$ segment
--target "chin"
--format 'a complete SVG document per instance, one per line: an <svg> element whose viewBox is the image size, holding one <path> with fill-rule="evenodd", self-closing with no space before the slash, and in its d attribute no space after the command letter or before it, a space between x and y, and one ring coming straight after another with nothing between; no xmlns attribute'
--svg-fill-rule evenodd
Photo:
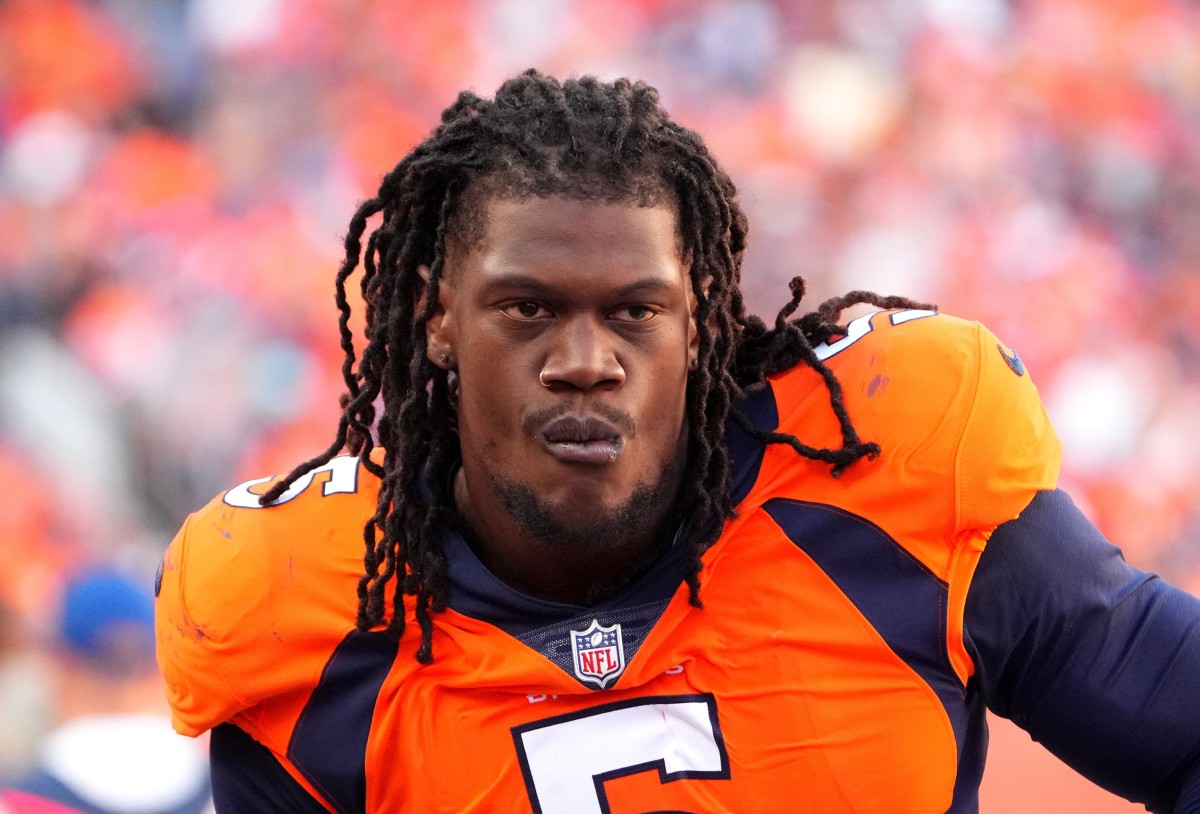
<svg viewBox="0 0 1200 814"><path fill-rule="evenodd" d="M557 547L592 551L619 547L632 537L645 533L648 524L654 523L667 496L662 494L661 484L652 485L640 482L625 499L614 503L579 495L551 503L525 484L498 480L492 483L493 491L505 509L523 531L543 543Z"/></svg>

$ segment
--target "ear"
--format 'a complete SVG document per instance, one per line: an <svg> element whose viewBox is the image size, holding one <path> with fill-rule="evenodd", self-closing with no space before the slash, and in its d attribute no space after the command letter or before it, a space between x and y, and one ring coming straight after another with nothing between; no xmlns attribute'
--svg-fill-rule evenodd
<svg viewBox="0 0 1200 814"><path fill-rule="evenodd" d="M454 291L444 275L439 279L438 290L438 300L434 312L426 324L426 356L433 364L446 369L452 369L456 366L455 350L455 326L452 310ZM417 294L416 310L423 310L431 272L427 265L422 264L416 269L423 282Z"/></svg>

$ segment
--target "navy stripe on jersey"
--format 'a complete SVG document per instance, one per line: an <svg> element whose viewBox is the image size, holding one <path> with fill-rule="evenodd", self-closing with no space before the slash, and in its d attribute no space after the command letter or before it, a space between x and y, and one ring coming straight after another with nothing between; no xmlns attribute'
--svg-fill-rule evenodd
<svg viewBox="0 0 1200 814"><path fill-rule="evenodd" d="M960 703L964 692L957 679L950 683L946 677L955 675L946 652L945 630L948 596L948 586L877 526L852 513L828 505L779 498L768 501L763 507L796 546L804 550L844 593L898 655L937 690Z"/></svg>
<svg viewBox="0 0 1200 814"><path fill-rule="evenodd" d="M731 495L733 504L737 505L748 495L757 479L765 449L764 443L750 437L732 420L727 426L726 436L731 463ZM778 409L773 391L768 381L763 388L734 405L735 409L748 419L752 426L765 431L775 431L779 423Z"/></svg>
<svg viewBox="0 0 1200 814"><path fill-rule="evenodd" d="M877 526L856 515L828 505L785 499L772 499L762 506L793 543L807 554L838 587L881 636L889 647L933 689L945 708L961 750L972 724L972 714L966 705L965 690L949 662L945 638L948 596L948 586Z"/></svg>
<svg viewBox="0 0 1200 814"><path fill-rule="evenodd" d="M286 756L318 791L342 814L365 811L366 788L365 757L377 696L394 662L398 649L398 640L385 634L353 631L344 638L326 665L320 680L296 724Z"/></svg>

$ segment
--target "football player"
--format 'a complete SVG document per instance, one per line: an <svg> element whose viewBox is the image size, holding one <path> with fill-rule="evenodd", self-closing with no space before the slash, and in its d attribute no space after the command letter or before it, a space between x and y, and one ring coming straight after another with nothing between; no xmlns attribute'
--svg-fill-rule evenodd
<svg viewBox="0 0 1200 814"><path fill-rule="evenodd" d="M986 749L985 709L1011 718L1094 782L1159 811L1200 810L1200 600L1126 564L1057 486L1061 449L1021 357L982 326L906 300L855 292L800 316L801 280L771 326L746 313L739 285L748 227L731 182L699 137L666 115L653 88L634 81L559 80L531 71L507 81L491 99L464 92L352 217L336 287L347 394L329 448L287 475L240 483L189 518L165 556L158 601L158 651L180 733L212 732L213 787L219 811L448 812L973 812ZM365 334L352 332L352 283L363 292ZM843 324L842 311L862 303L877 310Z"/></svg>

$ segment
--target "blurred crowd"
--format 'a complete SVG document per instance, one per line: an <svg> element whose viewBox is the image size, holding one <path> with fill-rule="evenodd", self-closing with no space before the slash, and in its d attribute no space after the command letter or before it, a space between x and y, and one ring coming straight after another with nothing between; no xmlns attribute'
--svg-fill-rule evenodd
<svg viewBox="0 0 1200 814"><path fill-rule="evenodd" d="M0 605L5 653L52 635L46 620L70 568L81 562L104 562L151 584L159 555L185 516L232 482L289 469L331 441L340 382L332 283L349 214L464 87L488 95L505 76L533 66L558 74L634 75L657 86L674 118L701 133L738 184L752 224L744 283L752 310L771 318L796 274L807 278L812 302L857 288L907 295L984 322L1021 353L1038 384L1066 447L1065 485L1132 562L1200 591L1200 60L1200 8L1187 0L438 0L10 0L0 3L0 495ZM0 779L27 754L19 744L0 754ZM18 704L30 734L39 732L38 704Z"/></svg>
<svg viewBox="0 0 1200 814"><path fill-rule="evenodd" d="M52 614L52 634L43 649L40 669L52 702L52 721L20 763L8 767L12 776L0 781L0 814L213 814L207 756L204 741L184 738L173 731L163 698L162 681L155 662L154 601L150 586L114 568L93 564L66 569ZM6 734L23 721L9 693L2 717Z"/></svg>

